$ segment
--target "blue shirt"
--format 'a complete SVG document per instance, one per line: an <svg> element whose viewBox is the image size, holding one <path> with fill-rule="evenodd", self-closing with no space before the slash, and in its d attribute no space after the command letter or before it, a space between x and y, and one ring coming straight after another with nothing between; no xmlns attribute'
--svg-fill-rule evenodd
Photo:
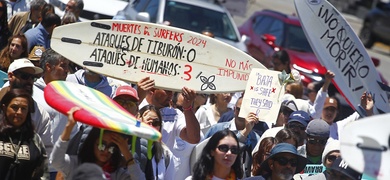
<svg viewBox="0 0 390 180"><path fill-rule="evenodd" d="M28 45L28 52L30 52L30 51L34 46L39 45L43 46L46 49L50 48L50 40L49 31L48 33L44 27L43 27L41 23L35 28L30 29L24 33L27 39Z"/></svg>

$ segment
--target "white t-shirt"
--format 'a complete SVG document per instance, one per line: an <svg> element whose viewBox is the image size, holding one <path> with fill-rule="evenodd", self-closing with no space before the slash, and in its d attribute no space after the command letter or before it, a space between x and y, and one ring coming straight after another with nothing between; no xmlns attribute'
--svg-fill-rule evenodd
<svg viewBox="0 0 390 180"><path fill-rule="evenodd" d="M174 166L175 170L174 175L175 173L174 179L182 180L189 176L191 171L190 166L190 161L191 153L196 144L191 144L185 141L180 138L180 133L183 128L186 127L185 117L183 113L179 110L175 108L166 107L160 109L161 114L163 123L162 128L162 140L165 144L171 151L174 157ZM139 106L140 109L145 106L149 104L145 98Z"/></svg>

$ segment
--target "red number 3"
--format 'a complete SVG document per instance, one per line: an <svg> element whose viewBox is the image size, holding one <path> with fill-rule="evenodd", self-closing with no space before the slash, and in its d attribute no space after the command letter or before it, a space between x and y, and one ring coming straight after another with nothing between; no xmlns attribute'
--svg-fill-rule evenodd
<svg viewBox="0 0 390 180"><path fill-rule="evenodd" d="M188 65L185 65L186 68L188 68L188 70L184 71L184 74L187 75L187 78L184 78L184 80L189 81L191 78L192 77L190 73L192 72L192 66Z"/></svg>

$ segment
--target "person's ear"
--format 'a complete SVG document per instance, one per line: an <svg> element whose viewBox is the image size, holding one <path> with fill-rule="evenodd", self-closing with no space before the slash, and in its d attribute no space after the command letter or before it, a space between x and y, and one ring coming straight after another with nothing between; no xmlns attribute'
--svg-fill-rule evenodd
<svg viewBox="0 0 390 180"><path fill-rule="evenodd" d="M274 161L273 160L269 160L268 163L269 166L272 172L274 169Z"/></svg>

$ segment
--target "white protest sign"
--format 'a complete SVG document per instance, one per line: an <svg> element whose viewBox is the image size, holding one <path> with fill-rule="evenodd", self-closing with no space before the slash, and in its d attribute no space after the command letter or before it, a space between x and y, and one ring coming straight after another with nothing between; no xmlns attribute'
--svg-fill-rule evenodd
<svg viewBox="0 0 390 180"><path fill-rule="evenodd" d="M279 81L278 75L282 72L263 69L254 68L251 72L247 83L246 88L241 107L239 117L246 117L250 112L254 112L260 120L268 123L272 123L276 122L281 103L281 99L284 93L284 87Z"/></svg>

